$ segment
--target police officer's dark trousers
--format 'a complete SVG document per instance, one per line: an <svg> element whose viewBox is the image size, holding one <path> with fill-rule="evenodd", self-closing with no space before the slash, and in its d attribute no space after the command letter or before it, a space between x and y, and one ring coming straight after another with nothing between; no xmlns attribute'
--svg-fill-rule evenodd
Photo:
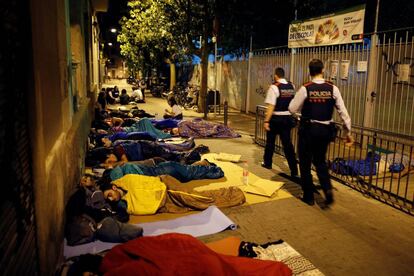
<svg viewBox="0 0 414 276"><path fill-rule="evenodd" d="M326 158L327 149L330 142L331 131L329 126L317 123L309 123L311 122L304 123L302 122L299 128L299 133L298 150L300 165L299 163L302 186L304 193L304 201L311 201L314 199L313 195L314 187L311 172L311 164L313 163L315 167L319 181L325 193L331 190L332 187L329 174Z"/></svg>
<svg viewBox="0 0 414 276"><path fill-rule="evenodd" d="M285 156L288 162L290 170L292 175L297 175L297 162L293 146L291 140L291 130L294 126L293 118L289 115L273 115L269 123L270 131L267 131L266 138L266 144L264 154L264 165L271 168L273 154L274 152L276 135L280 135L281 140Z"/></svg>

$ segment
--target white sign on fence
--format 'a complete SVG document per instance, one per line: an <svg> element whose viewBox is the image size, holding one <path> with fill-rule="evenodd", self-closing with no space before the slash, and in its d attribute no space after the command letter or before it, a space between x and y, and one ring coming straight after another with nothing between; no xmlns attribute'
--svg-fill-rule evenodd
<svg viewBox="0 0 414 276"><path fill-rule="evenodd" d="M341 63L341 67L340 71L341 79L344 80L348 80L349 72L350 61L348 60L342 60Z"/></svg>
<svg viewBox="0 0 414 276"><path fill-rule="evenodd" d="M398 67L398 74L397 81L400 82L408 82L410 77L410 64L399 64Z"/></svg>
<svg viewBox="0 0 414 276"><path fill-rule="evenodd" d="M289 26L288 48L294 48L332 45L349 43L362 42L365 10L365 5L363 5L331 15L325 16L320 18L301 21L294 21Z"/></svg>
<svg viewBox="0 0 414 276"><path fill-rule="evenodd" d="M367 72L367 61L358 61L357 64L357 72Z"/></svg>
<svg viewBox="0 0 414 276"><path fill-rule="evenodd" d="M338 69L339 61L337 60L332 60L330 63L330 78L331 80L335 80L337 77L338 73Z"/></svg>

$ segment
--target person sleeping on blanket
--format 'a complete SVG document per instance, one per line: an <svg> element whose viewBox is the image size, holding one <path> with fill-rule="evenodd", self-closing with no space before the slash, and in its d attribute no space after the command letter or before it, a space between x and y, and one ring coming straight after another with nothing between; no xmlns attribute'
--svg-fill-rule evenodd
<svg viewBox="0 0 414 276"><path fill-rule="evenodd" d="M125 209L114 206L110 206L105 200L103 192L99 190L93 177L94 176L86 175L82 177L79 187L70 197L66 207L66 213L65 236L67 244L71 246L92 242L97 239L106 242L125 242L141 236L143 231L141 227L125 223L130 219Z"/></svg>
<svg viewBox="0 0 414 276"><path fill-rule="evenodd" d="M172 134L166 133L158 129L152 124L150 119L146 118L143 118L135 122L130 126L115 126L111 128L112 133L121 132L147 132L149 133L158 139L161 139L170 138Z"/></svg>
<svg viewBox="0 0 414 276"><path fill-rule="evenodd" d="M156 157L160 157L166 160L175 161L190 164L201 159L200 154L209 152L209 148L201 144L190 151L186 152L173 151L155 142L147 141L124 141L120 140L115 142L112 148L106 148L104 147L98 148L88 151L86 159L86 166L95 166L100 165L104 167L109 168L131 161L138 161Z"/></svg>
<svg viewBox="0 0 414 276"><path fill-rule="evenodd" d="M237 187L232 187L215 190L199 192L195 192L188 188L180 181L173 176L164 174L157 176L152 176L136 174L131 174L129 169L127 174L116 175L114 180L110 177L104 177L105 180L101 187L105 197L112 204L118 206L118 208L125 208L130 215L147 215L154 214L158 212L181 213L191 210L203 210L212 205L220 207L229 207L239 205L245 202L245 197L243 192ZM212 167L221 172L220 168L207 163L203 165L184 165L176 164L179 166L185 166L187 171L198 166L195 170L199 171L199 168L205 167L207 172ZM169 167L173 162L166 162L156 165L155 167L164 164ZM198 175L203 178L211 177L213 172L208 175ZM112 171L110 176L114 177ZM220 177L221 173L216 175Z"/></svg>
<svg viewBox="0 0 414 276"><path fill-rule="evenodd" d="M174 161L158 162L153 165L144 164L140 163L128 162L110 169L107 169L104 175L108 177L113 181L118 179L128 174L134 174L152 176L169 175L175 178L182 183L188 182L192 180L205 179L217 179L223 177L224 173L221 168L216 166L216 165L205 160L201 165L195 161L192 165L186 164L182 164Z"/></svg>
<svg viewBox="0 0 414 276"><path fill-rule="evenodd" d="M241 136L230 128L222 124L203 120L201 118L197 118L192 120L183 120L177 123L177 127L172 129L171 132L172 135L177 135L183 137L206 138L213 138L211 137L220 138L236 138Z"/></svg>
<svg viewBox="0 0 414 276"><path fill-rule="evenodd" d="M118 132L112 135L98 134L90 134L91 139L95 141L95 147L112 147L115 141L124 140L141 140L156 141L156 144L164 148L174 151L185 151L190 150L195 147L195 143L193 138L177 138L157 139L152 135L147 132L133 132L129 133L123 132Z"/></svg>

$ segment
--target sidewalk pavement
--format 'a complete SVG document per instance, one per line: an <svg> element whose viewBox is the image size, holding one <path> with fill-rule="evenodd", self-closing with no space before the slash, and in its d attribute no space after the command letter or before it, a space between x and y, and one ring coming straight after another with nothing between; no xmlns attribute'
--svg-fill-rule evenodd
<svg viewBox="0 0 414 276"><path fill-rule="evenodd" d="M210 147L211 152L225 152L235 154L242 154L242 159L248 161L250 171L263 178L286 182L284 189L291 193L295 197L252 205L223 209L223 212L240 226L236 231L225 231L221 233L200 238L204 241L212 241L233 235L237 236L246 241L261 243L283 239L310 261L326 275L414 275L414 217L378 201L365 197L358 192L342 184L334 182L335 194L335 202L329 210L322 210L317 204L310 206L303 203L298 199L301 190L299 186L278 175L281 172L289 172L287 163L283 157L275 154L273 160L273 170L268 170L260 166L264 149L253 142L254 130L254 116L247 115L236 111L229 111L229 125L243 135L241 138L229 139L197 139L195 144L203 144ZM148 93L146 97L147 103L138 106L150 113L163 114L164 109L168 107L165 99L155 98ZM190 110L184 110L184 117L202 117L202 115ZM223 115L209 114L209 120L223 122Z"/></svg>

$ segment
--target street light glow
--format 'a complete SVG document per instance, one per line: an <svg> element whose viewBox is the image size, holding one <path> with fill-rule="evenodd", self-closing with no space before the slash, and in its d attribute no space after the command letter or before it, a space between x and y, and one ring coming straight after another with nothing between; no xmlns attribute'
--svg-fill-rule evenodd
<svg viewBox="0 0 414 276"><path fill-rule="evenodd" d="M115 28L111 28L110 30L112 33L116 33L117 30Z"/></svg>
<svg viewBox="0 0 414 276"><path fill-rule="evenodd" d="M108 46L112 46L113 44L110 42L108 42Z"/></svg>

